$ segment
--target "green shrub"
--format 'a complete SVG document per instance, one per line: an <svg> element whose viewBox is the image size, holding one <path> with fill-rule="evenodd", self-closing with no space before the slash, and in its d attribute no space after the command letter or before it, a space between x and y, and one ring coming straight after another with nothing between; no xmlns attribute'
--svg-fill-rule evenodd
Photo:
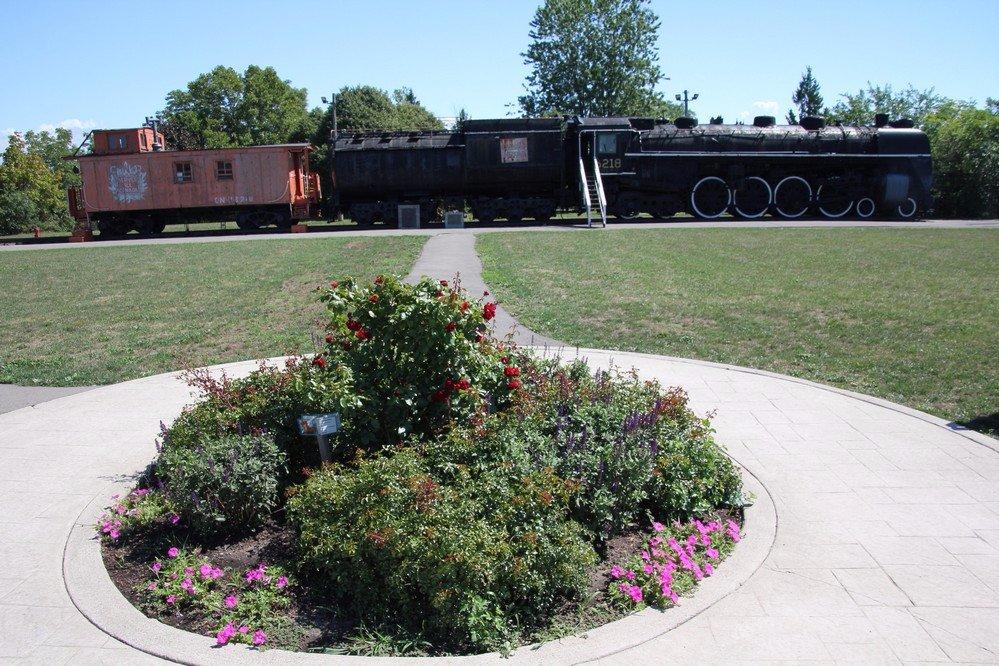
<svg viewBox="0 0 999 666"><path fill-rule="evenodd" d="M163 449L157 461L156 469L176 510L195 532L203 536L219 533L237 533L257 526L263 522L278 505L279 477L285 469L286 457L270 435L203 434L193 447L171 446Z"/></svg>
<svg viewBox="0 0 999 666"><path fill-rule="evenodd" d="M243 379L215 378L206 370L191 371L188 377L189 383L203 392L204 399L193 407L184 411L163 435L163 449L178 447L190 449L199 446L203 437L264 431L272 434L280 449L286 454L292 482L297 479L302 468L319 465L318 452L314 443L301 439L295 422L300 415L312 413L344 412L356 403L351 388L347 368L331 369L321 368L303 359L293 358L286 361L283 368L262 363L258 369Z"/></svg>
<svg viewBox="0 0 999 666"><path fill-rule="evenodd" d="M505 405L511 392L521 386L514 369L506 370L502 348L487 335L487 322L493 317L496 305L471 298L459 285L425 279L415 285L404 284L391 277L379 277L371 284L361 286L350 279L334 283L321 294L330 311L325 351L315 362L334 369L343 366L349 369L359 406L346 414L342 438L369 450L396 444L410 436L431 436L445 429L449 422L466 423L485 411Z"/></svg>
<svg viewBox="0 0 999 666"><path fill-rule="evenodd" d="M723 505L741 504L741 481L737 469L711 437L706 420L697 418L687 407L687 396L680 388L665 389L657 382L639 380L636 374L598 371L592 375L587 365L578 361L563 367L552 361L533 363L526 358L519 361L525 369L526 397L517 406L522 421L521 436L536 442L535 458L553 466L556 474L579 483L582 489L572 500L573 516L602 539L653 516L662 520L686 519ZM537 450L547 442L548 450L541 454Z"/></svg>
<svg viewBox="0 0 999 666"><path fill-rule="evenodd" d="M360 462L357 467L331 466L312 477L289 502L290 514L299 532L299 547L306 564L330 580L334 588L343 591L366 620L412 626L414 622L446 645L488 649L510 645L519 631L542 622L564 600L578 595L586 586L585 568L596 559L579 526L566 519L566 503L573 487L547 470L524 475L513 466L491 465L477 471L458 463L435 475L427 457L409 448L390 455L382 455Z"/></svg>

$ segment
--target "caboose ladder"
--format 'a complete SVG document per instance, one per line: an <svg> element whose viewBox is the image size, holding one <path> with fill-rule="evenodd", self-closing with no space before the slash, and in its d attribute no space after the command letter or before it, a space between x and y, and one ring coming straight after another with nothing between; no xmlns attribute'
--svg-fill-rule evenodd
<svg viewBox="0 0 999 666"><path fill-rule="evenodd" d="M593 159L592 169L587 169L585 160L581 157L579 162L580 170L580 180L584 206L586 211L588 228L593 226L594 213L599 213L601 226L606 227L607 220L606 213L606 202L597 160Z"/></svg>

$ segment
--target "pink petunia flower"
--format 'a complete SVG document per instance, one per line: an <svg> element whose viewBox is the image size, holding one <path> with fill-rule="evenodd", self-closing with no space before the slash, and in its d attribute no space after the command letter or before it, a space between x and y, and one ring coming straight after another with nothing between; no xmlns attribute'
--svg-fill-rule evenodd
<svg viewBox="0 0 999 666"><path fill-rule="evenodd" d="M200 575L204 578L210 578L212 571L212 566L206 563L201 565L199 569Z"/></svg>
<svg viewBox="0 0 999 666"><path fill-rule="evenodd" d="M652 526L654 531L658 533L659 533L663 532L665 528L662 524L658 522L654 522Z"/></svg>
<svg viewBox="0 0 999 666"><path fill-rule="evenodd" d="M654 570L653 566L649 564L647 564L643 566L643 572L648 575L652 575Z"/></svg>
<svg viewBox="0 0 999 666"><path fill-rule="evenodd" d="M246 625L241 625L238 630L240 634L245 635L249 632L249 627Z"/></svg>
<svg viewBox="0 0 999 666"><path fill-rule="evenodd" d="M267 641L267 635L263 630L259 629L254 632L252 640L254 646L259 646L265 644Z"/></svg>
<svg viewBox="0 0 999 666"><path fill-rule="evenodd" d="M162 565L159 561L155 561L151 566L152 571L157 572L157 573L161 570L162 566Z"/></svg>
<svg viewBox="0 0 999 666"><path fill-rule="evenodd" d="M176 596L174 595L168 595L166 599L166 604L170 605L174 604L176 600Z"/></svg>
<svg viewBox="0 0 999 666"><path fill-rule="evenodd" d="M279 576L276 583L276 587L279 589L282 589L288 585L288 578L285 576Z"/></svg>
<svg viewBox="0 0 999 666"><path fill-rule="evenodd" d="M217 645L221 646L226 645L236 632L236 630L232 623L228 623L216 634L216 639Z"/></svg>
<svg viewBox="0 0 999 666"><path fill-rule="evenodd" d="M622 568L617 565L613 565L610 571L611 578L618 579L622 577L624 573Z"/></svg>
<svg viewBox="0 0 999 666"><path fill-rule="evenodd" d="M224 603L226 607L230 609L234 608L237 604L237 597L234 595L229 595L224 599Z"/></svg>
<svg viewBox="0 0 999 666"><path fill-rule="evenodd" d="M168 557L172 558L176 558L179 554L179 549L176 547L171 547L167 552Z"/></svg>
<svg viewBox="0 0 999 666"><path fill-rule="evenodd" d="M156 590L157 588L157 584L155 583L151 583L147 586L147 590L152 591Z"/></svg>
<svg viewBox="0 0 999 666"><path fill-rule="evenodd" d="M635 581L636 576L635 572L629 569L625 573L625 577L629 580Z"/></svg>

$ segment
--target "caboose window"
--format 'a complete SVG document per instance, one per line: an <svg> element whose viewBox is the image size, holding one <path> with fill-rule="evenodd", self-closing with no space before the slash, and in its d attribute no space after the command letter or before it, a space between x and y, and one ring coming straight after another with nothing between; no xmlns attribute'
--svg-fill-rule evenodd
<svg viewBox="0 0 999 666"><path fill-rule="evenodd" d="M597 141L598 153L602 155L615 154L617 153L617 135L614 134L601 133L597 135Z"/></svg>
<svg viewBox="0 0 999 666"><path fill-rule="evenodd" d="M182 162L180 163L175 163L174 168L174 183L188 183L193 182L193 174L191 162Z"/></svg>
<svg viewBox="0 0 999 666"><path fill-rule="evenodd" d="M113 135L108 135L108 146L109 152L124 151L127 147L127 139L125 135L119 134L115 134Z"/></svg>
<svg viewBox="0 0 999 666"><path fill-rule="evenodd" d="M233 180L233 174L232 163L227 161L216 161L216 174L217 180Z"/></svg>

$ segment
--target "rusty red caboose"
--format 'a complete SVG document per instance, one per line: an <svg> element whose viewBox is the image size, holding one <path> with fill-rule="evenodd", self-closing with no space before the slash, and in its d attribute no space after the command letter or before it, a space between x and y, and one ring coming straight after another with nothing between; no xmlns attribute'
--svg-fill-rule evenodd
<svg viewBox="0 0 999 666"><path fill-rule="evenodd" d="M132 230L142 233L160 233L167 224L209 220L234 220L241 229L253 229L272 224L285 229L295 220L312 218L316 213L321 196L318 175L309 170L310 145L305 143L184 151L165 150L163 135L148 127L116 130L95 130L91 136L92 153L68 158L78 160L82 186L69 190L69 208L77 222L92 224L105 236L125 234Z"/></svg>

